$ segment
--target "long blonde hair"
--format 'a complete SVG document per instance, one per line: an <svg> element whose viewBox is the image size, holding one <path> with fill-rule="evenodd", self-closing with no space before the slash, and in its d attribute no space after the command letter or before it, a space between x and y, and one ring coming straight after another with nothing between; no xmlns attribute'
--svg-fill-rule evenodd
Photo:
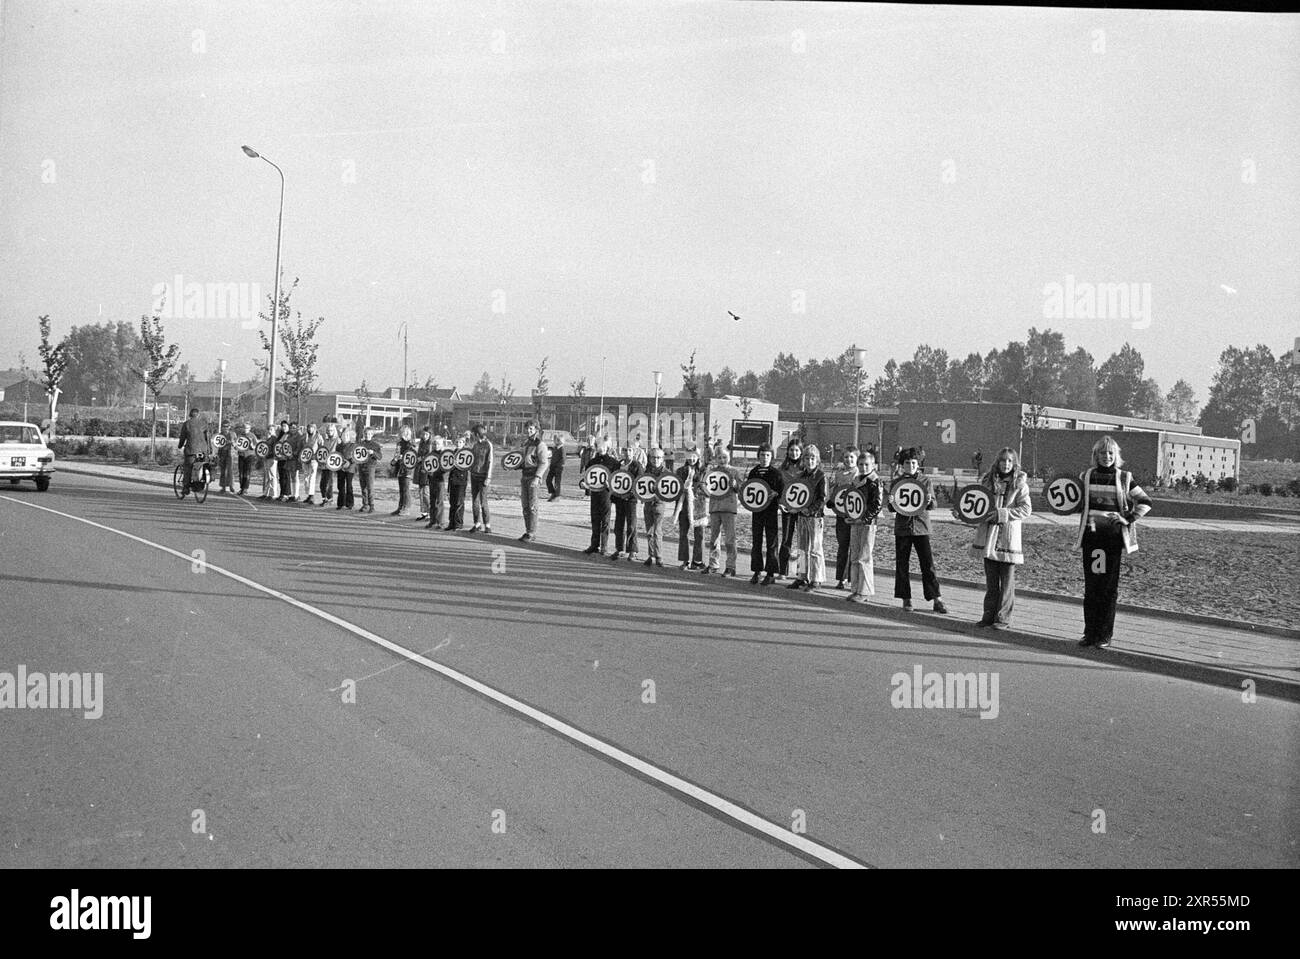
<svg viewBox="0 0 1300 959"><path fill-rule="evenodd" d="M1123 461L1118 443L1109 435L1105 435L1098 440L1094 445L1092 449L1092 467L1098 466L1097 459L1098 454L1103 450L1108 448L1113 449L1115 456L1115 468L1118 469L1123 466Z"/></svg>

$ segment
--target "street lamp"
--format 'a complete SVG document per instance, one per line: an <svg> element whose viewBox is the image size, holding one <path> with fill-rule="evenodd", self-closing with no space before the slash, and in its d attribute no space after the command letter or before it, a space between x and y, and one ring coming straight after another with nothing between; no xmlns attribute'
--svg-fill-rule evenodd
<svg viewBox="0 0 1300 959"><path fill-rule="evenodd" d="M659 447L659 425L658 414L660 390L660 386L662 378L662 371L654 371L655 392L654 401L654 414L652 431L653 441L653 448Z"/></svg>
<svg viewBox="0 0 1300 959"><path fill-rule="evenodd" d="M866 350L860 349L853 345L850 349L852 353L853 364L856 370L855 393L854 445L856 449L859 445L859 433L861 382L862 373L866 360Z"/></svg>
<svg viewBox="0 0 1300 959"><path fill-rule="evenodd" d="M602 355L602 390L596 425L596 431L603 431L603 421L605 402L605 388L606 384L605 375L605 365L606 357ZM601 437L598 432L597 437L597 448L598 450Z"/></svg>
<svg viewBox="0 0 1300 959"><path fill-rule="evenodd" d="M270 344L269 383L267 410L267 431L274 429L275 403L275 382L277 355L280 273L284 188L284 176L282 171L277 165L248 146L244 145L240 148L250 158L260 158L272 166L280 175L281 185L277 232L276 258Z"/></svg>
<svg viewBox="0 0 1300 959"><path fill-rule="evenodd" d="M219 359L219 368L220 378L219 389L218 424L219 428L222 422L224 393L224 378L227 367L227 361L224 359Z"/></svg>

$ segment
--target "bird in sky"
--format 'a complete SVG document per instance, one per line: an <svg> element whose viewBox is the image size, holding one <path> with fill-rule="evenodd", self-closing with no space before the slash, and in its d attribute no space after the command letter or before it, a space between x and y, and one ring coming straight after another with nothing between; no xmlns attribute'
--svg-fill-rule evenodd
<svg viewBox="0 0 1300 959"><path fill-rule="evenodd" d="M733 312L727 310L728 314L736 321L740 321L742 319Z"/></svg>
<svg viewBox="0 0 1300 959"><path fill-rule="evenodd" d="M1228 295L1235 295L1237 292L1237 290L1224 284L1220 284L1221 289L1225 291Z"/></svg>

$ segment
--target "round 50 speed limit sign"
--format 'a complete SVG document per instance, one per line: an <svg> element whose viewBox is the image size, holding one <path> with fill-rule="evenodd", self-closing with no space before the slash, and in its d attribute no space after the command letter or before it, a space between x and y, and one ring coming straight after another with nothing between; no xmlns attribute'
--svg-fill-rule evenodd
<svg viewBox="0 0 1300 959"><path fill-rule="evenodd" d="M788 512L798 512L808 506L812 498L812 490L805 481L796 481L785 487L782 496L781 507Z"/></svg>
<svg viewBox="0 0 1300 959"><path fill-rule="evenodd" d="M513 451L506 454L503 458L502 462L503 468L512 470L517 469L521 469L523 464L523 454L518 451Z"/></svg>
<svg viewBox="0 0 1300 959"><path fill-rule="evenodd" d="M435 472L438 467L438 457L434 454L427 454L421 462L421 467L426 474Z"/></svg>
<svg viewBox="0 0 1300 959"><path fill-rule="evenodd" d="M774 498L774 492L766 482L758 478L748 480L742 487L739 498L742 506L752 512L760 512L767 508Z"/></svg>
<svg viewBox="0 0 1300 959"><path fill-rule="evenodd" d="M867 505L867 499L860 489L846 489L844 498L845 518L852 522L861 521L865 516Z"/></svg>
<svg viewBox="0 0 1300 959"><path fill-rule="evenodd" d="M416 452L409 450L402 454L401 461L402 466L407 470L412 470L416 467L417 456Z"/></svg>
<svg viewBox="0 0 1300 959"><path fill-rule="evenodd" d="M658 497L658 477L643 474L637 478L634 487L635 495L640 502L647 503L655 501Z"/></svg>
<svg viewBox="0 0 1300 959"><path fill-rule="evenodd" d="M219 433L211 437L211 444L214 449L218 451L226 447L228 441L226 435Z"/></svg>
<svg viewBox="0 0 1300 959"><path fill-rule="evenodd" d="M324 446L316 447L315 459L320 465L325 466L329 451Z"/></svg>
<svg viewBox="0 0 1300 959"><path fill-rule="evenodd" d="M963 523L970 525L978 525L983 521L992 504L992 498L988 489L978 484L971 484L962 488L957 495L955 504L957 512Z"/></svg>
<svg viewBox="0 0 1300 959"><path fill-rule="evenodd" d="M462 449L455 452L455 465L457 469L464 470L468 470L473 466L474 460L474 455L471 449Z"/></svg>
<svg viewBox="0 0 1300 959"><path fill-rule="evenodd" d="M276 459L283 460L290 460L293 456L291 444L287 442L283 441L276 443L274 451Z"/></svg>
<svg viewBox="0 0 1300 959"><path fill-rule="evenodd" d="M843 517L847 517L846 500L849 488L845 487L837 491L831 499L830 504L832 511L837 515Z"/></svg>
<svg viewBox="0 0 1300 959"><path fill-rule="evenodd" d="M682 491L682 484L679 477L671 473L667 473L659 478L657 486L657 497L664 502L672 502L677 500Z"/></svg>
<svg viewBox="0 0 1300 959"><path fill-rule="evenodd" d="M447 450L441 453L439 459L439 465L443 471L450 471L454 468L455 462L455 451Z"/></svg>
<svg viewBox="0 0 1300 959"><path fill-rule="evenodd" d="M272 453L272 448L271 444L264 440L256 442L255 451L257 456L263 459L267 459L271 457Z"/></svg>
<svg viewBox="0 0 1300 959"><path fill-rule="evenodd" d="M1077 478L1069 474L1062 473L1058 475L1049 482L1044 490L1045 499L1049 510L1058 515L1068 515L1082 511L1082 488Z"/></svg>
<svg viewBox="0 0 1300 959"><path fill-rule="evenodd" d="M371 450L367 447L359 443L352 446L350 457L355 464L363 464L369 459Z"/></svg>
<svg viewBox="0 0 1300 959"><path fill-rule="evenodd" d="M305 465L311 463L314 459L315 453L311 448L305 447L298 453L298 461Z"/></svg>
<svg viewBox="0 0 1300 959"><path fill-rule="evenodd" d="M248 437L242 435L236 437L234 441L234 448L240 452L247 452L252 445Z"/></svg>
<svg viewBox="0 0 1300 959"><path fill-rule="evenodd" d="M912 517L917 515L924 510L926 503L926 496L924 487L919 483L913 480L904 479L894 483L890 489L889 498L895 512L904 516Z"/></svg>
<svg viewBox="0 0 1300 959"><path fill-rule="evenodd" d="M634 485L634 479L629 471L621 469L614 472L610 478L609 482L610 488L612 493L621 497L631 493Z"/></svg>
<svg viewBox="0 0 1300 959"><path fill-rule="evenodd" d="M588 467L581 481L583 488L592 492L602 492L609 487L610 479L610 470L605 466L597 464Z"/></svg>
<svg viewBox="0 0 1300 959"><path fill-rule="evenodd" d="M724 470L715 469L708 472L704 475L702 484L706 495L712 497L726 496L732 489L732 475Z"/></svg>
<svg viewBox="0 0 1300 959"><path fill-rule="evenodd" d="M324 468L328 471L335 472L343 468L344 462L342 455L337 452L328 452L325 457L324 464Z"/></svg>

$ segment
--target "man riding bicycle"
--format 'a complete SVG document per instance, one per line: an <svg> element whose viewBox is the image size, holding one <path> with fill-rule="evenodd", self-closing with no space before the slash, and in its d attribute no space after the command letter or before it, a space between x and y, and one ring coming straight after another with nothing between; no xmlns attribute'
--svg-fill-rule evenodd
<svg viewBox="0 0 1300 959"><path fill-rule="evenodd" d="M200 419L200 409L194 408L190 410L188 421L182 424L179 436L178 449L183 451L184 474L187 479L186 494L203 480L201 476L196 479L194 471L197 455L203 454L205 462L211 458L210 432L206 421Z"/></svg>

